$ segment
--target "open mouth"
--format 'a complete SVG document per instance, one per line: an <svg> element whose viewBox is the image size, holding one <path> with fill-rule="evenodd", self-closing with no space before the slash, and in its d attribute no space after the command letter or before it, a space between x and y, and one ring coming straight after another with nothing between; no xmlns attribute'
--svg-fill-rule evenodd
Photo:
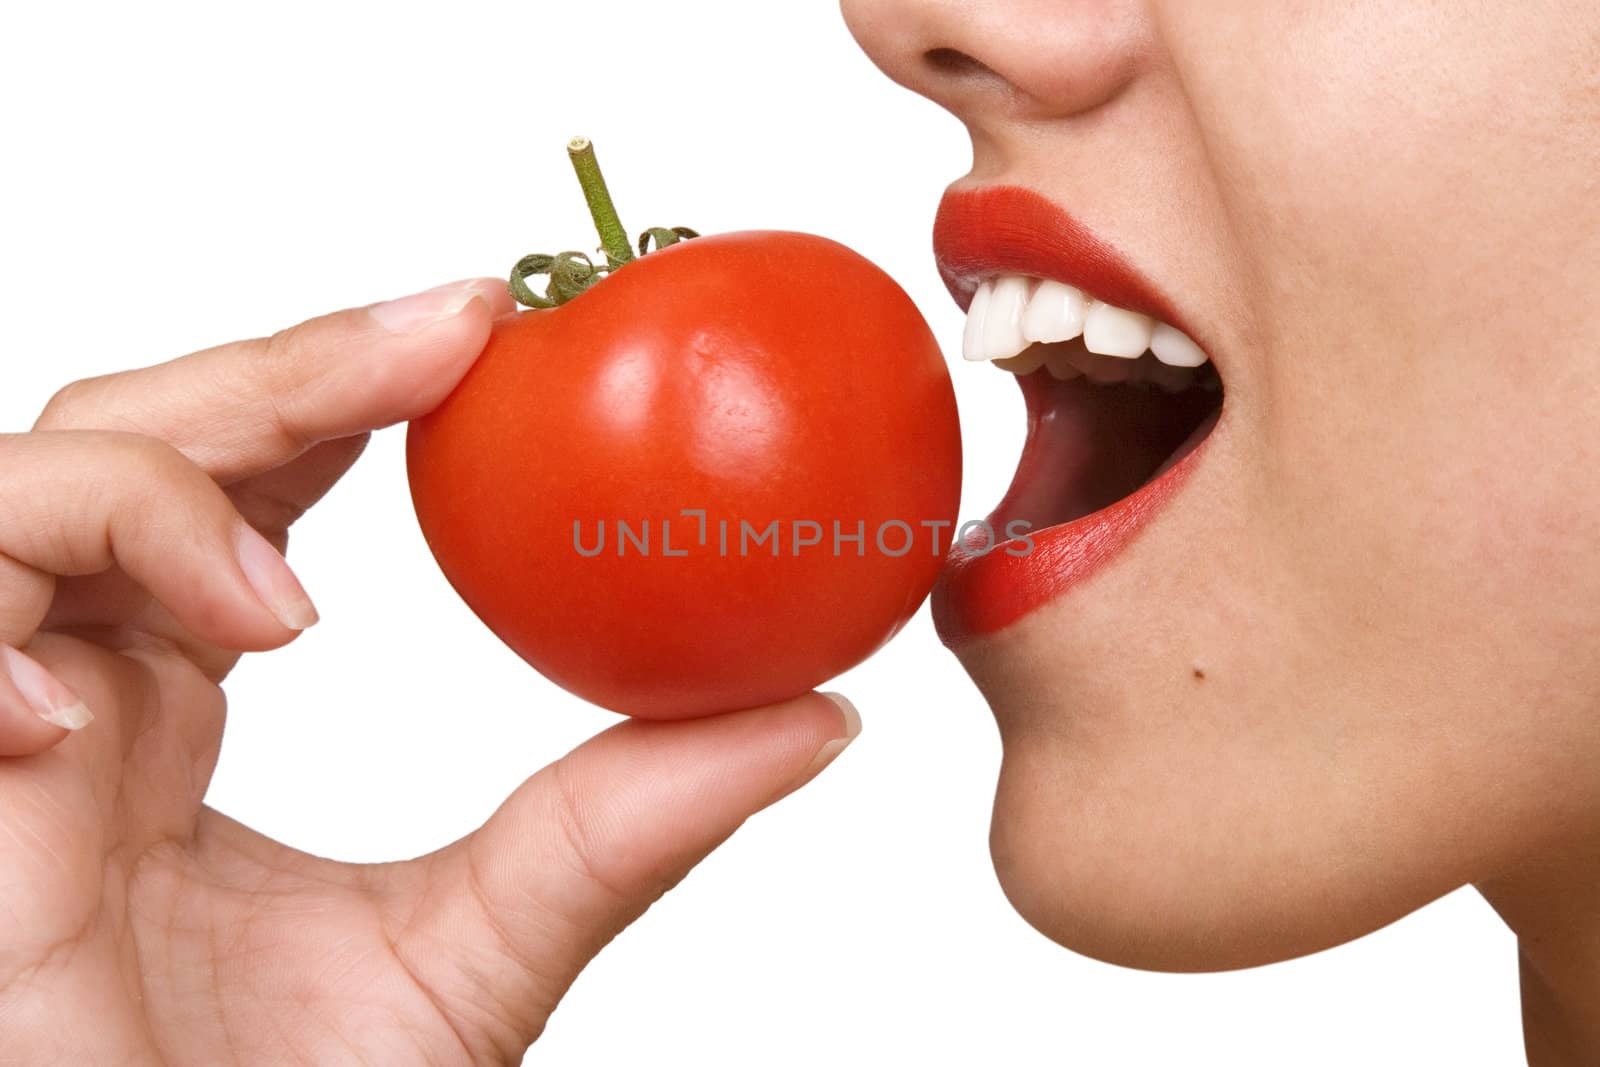
<svg viewBox="0 0 1600 1067"><path fill-rule="evenodd" d="M1141 314L1107 304L1065 283L1019 275L1004 275L983 280L976 288L969 310L963 353L969 361L987 361L1018 376L1027 407L1029 431L1011 487L988 520L993 530L1041 531L1083 518L1130 498L1194 451L1219 421L1223 398L1222 380L1201 349L1180 330Z"/></svg>
<svg viewBox="0 0 1600 1067"><path fill-rule="evenodd" d="M1023 186L973 185L964 179L945 191L934 226L934 253L943 281L967 316L964 354L969 361L991 362L1018 377L1028 409L1028 435L1011 487L986 524L968 524L947 558L933 593L934 618L941 637L951 646L1001 630L1070 591L1120 555L1171 502L1209 450L1201 447L1219 424L1224 398L1223 378L1175 304L1118 249L1054 202Z"/></svg>

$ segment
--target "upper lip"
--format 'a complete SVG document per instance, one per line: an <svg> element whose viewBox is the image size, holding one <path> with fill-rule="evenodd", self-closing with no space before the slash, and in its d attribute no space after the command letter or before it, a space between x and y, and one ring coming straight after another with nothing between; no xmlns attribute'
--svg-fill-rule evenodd
<svg viewBox="0 0 1600 1067"><path fill-rule="evenodd" d="M991 185L973 188L947 190L940 204L934 226L934 252L939 273L957 304L965 311L980 280L998 275L1013 274L1052 279L1079 288L1093 298L1161 320L1191 336L1211 356L1210 348L1163 292L1114 247L1066 211L1038 193L1020 186Z"/></svg>

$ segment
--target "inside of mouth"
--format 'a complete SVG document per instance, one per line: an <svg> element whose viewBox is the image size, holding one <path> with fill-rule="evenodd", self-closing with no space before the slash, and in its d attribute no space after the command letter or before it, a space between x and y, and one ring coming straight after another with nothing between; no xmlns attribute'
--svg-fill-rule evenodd
<svg viewBox="0 0 1600 1067"><path fill-rule="evenodd" d="M1188 387L1172 393L1149 382L1096 383L1085 375L1061 381L1043 367L1019 378L1027 407L1028 429L1021 459L1008 492L989 520L996 531L1015 520L1026 520L1032 532L1080 519L1132 495L1195 449L1215 425L1223 403L1223 391L1214 367L1208 363L1200 367Z"/></svg>

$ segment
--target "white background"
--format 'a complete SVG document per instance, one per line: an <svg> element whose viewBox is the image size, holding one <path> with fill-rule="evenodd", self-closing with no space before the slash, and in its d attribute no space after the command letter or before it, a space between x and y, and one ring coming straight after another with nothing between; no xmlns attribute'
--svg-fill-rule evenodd
<svg viewBox="0 0 1600 1067"><path fill-rule="evenodd" d="M832 2L734 0L631 3L8 5L0 19L0 293L0 430L23 430L50 393L68 379L130 367L459 277L503 273L521 253L595 244L563 151L574 132L594 138L627 225L805 229L840 239L878 261L907 287L953 353L962 322L932 270L929 227L941 188L969 165L967 138L955 120L886 81L855 48ZM1359 943L1290 964L1219 976L1154 976L1087 961L1044 941L1008 909L987 861L987 815L1000 750L978 694L935 639L925 611L889 649L836 683L862 707L865 735L815 786L757 819L603 955L573 989L529 1061L556 1064L1388 1064L1520 1062L1513 941L1478 897L1465 891ZM419 535L407 500L400 430L381 434L355 472L297 529L293 558L325 621L286 651L246 661L229 684L233 707L211 802L234 817L314 852L358 861L428 852L476 826L525 775L612 720L545 683L486 633L442 581ZM963 517L981 516L1001 493L1021 439L1022 412L1012 384L989 368L955 367L969 467Z"/></svg>

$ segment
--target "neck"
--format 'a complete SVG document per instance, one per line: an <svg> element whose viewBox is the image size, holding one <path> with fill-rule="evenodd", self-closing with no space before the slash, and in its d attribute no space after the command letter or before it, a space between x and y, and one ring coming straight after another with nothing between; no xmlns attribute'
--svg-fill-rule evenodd
<svg viewBox="0 0 1600 1067"><path fill-rule="evenodd" d="M1478 886L1481 892L1518 936L1525 1045L1530 1067L1562 1067L1600 1062L1600 839L1547 861L1524 864L1514 875Z"/></svg>

